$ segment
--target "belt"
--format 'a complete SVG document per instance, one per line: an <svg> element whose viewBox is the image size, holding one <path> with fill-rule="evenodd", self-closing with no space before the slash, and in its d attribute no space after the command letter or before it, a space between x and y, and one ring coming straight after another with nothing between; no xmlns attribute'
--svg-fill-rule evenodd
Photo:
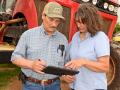
<svg viewBox="0 0 120 90"><path fill-rule="evenodd" d="M57 77L53 79L41 80L36 79L31 77L27 77L26 80L31 82L45 86L46 86L53 83L54 81L59 80L59 77Z"/></svg>

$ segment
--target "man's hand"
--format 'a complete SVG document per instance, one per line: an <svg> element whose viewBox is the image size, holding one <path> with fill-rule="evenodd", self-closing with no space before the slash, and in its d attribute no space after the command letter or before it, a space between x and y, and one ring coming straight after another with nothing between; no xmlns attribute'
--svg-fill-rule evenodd
<svg viewBox="0 0 120 90"><path fill-rule="evenodd" d="M31 66L33 71L37 72L38 73L44 74L45 73L41 71L46 67L46 62L42 60L36 60L34 61L33 61Z"/></svg>
<svg viewBox="0 0 120 90"><path fill-rule="evenodd" d="M73 83L71 82L75 81L75 76L65 75L64 75L60 78L62 78L62 80L68 83Z"/></svg>

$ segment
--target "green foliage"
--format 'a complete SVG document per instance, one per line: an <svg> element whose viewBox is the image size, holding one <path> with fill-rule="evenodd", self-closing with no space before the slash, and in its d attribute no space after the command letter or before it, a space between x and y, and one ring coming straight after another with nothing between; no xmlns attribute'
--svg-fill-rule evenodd
<svg viewBox="0 0 120 90"><path fill-rule="evenodd" d="M15 64L9 63L2 63L1 65L0 63L0 68L14 68L18 66L13 65Z"/></svg>
<svg viewBox="0 0 120 90"><path fill-rule="evenodd" d="M1 88L5 86L10 82L11 78L16 77L14 76L18 75L19 71L20 73L20 68L19 68L14 65L10 63L6 64L0 64L0 86L0 90L4 90L2 89Z"/></svg>
<svg viewBox="0 0 120 90"><path fill-rule="evenodd" d="M120 32L120 23L117 23L114 31L114 34L118 32Z"/></svg>

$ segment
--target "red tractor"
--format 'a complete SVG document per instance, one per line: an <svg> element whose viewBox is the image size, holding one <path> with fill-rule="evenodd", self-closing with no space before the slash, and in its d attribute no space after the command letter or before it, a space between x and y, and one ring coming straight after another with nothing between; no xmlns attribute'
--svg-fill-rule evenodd
<svg viewBox="0 0 120 90"><path fill-rule="evenodd" d="M108 82L108 89L111 90L120 90L120 52L120 48L116 43L112 42L112 38L113 32L117 22L117 10L119 7L117 0L12 0L10 1L14 1L13 2L11 6L12 7L10 10L13 11L9 14L9 18L8 15L8 14L3 15L4 13L1 14L0 18L3 17L8 19L2 20L4 19L0 19L0 60L1 60L0 62L9 61L10 59L11 54L14 49L15 45L16 45L19 38L22 33L30 28L32 28L41 25L42 21L42 19L41 17L43 9L46 3L51 1L55 1L59 3L63 6L64 10L64 16L66 19L66 21L62 23L59 27L60 32L61 32L66 35L67 38L70 42L71 40L73 35L76 31L77 30L76 27L74 20L74 14L76 11L79 5L79 4L89 2L95 5L99 9L99 13L102 17L104 21L104 31L108 36L110 40L111 44L111 49L110 66L110 70L107 74ZM65 87L63 84L63 88L65 88ZM7 0L4 0L5 1L7 2ZM5 8L8 10L10 9ZM8 0L9 2L10 0ZM6 43L7 41L7 45ZM67 90L66 88L65 90Z"/></svg>

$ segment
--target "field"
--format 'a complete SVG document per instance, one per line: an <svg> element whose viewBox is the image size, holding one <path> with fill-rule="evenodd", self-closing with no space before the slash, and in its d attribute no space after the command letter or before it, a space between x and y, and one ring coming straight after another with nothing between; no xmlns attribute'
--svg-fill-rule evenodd
<svg viewBox="0 0 120 90"><path fill-rule="evenodd" d="M17 80L17 76L20 70L19 68L14 65L10 63L6 63L8 64L0 64L0 90L9 90L4 88L8 88L6 87L10 85L9 84L13 82L13 80L14 82L16 78Z"/></svg>

